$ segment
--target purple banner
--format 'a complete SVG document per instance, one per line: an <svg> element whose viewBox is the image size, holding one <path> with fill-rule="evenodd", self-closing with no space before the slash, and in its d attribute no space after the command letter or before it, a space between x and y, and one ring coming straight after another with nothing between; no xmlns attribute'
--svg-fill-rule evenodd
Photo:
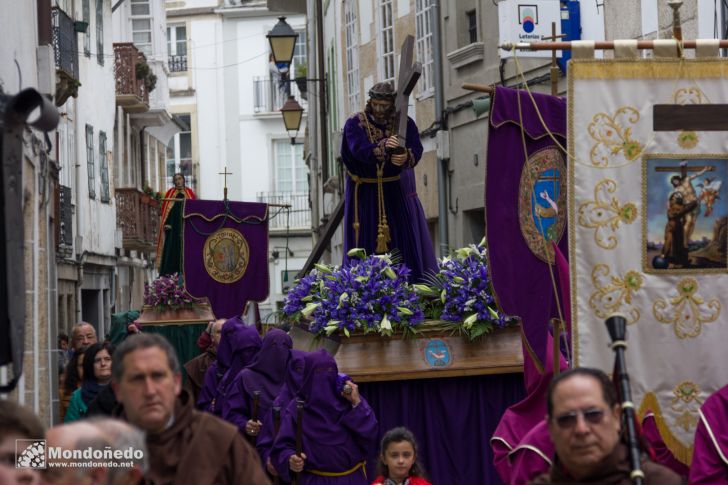
<svg viewBox="0 0 728 485"><path fill-rule="evenodd" d="M555 260L553 243L557 244L562 253L567 254L567 228L566 165L563 153L551 136L555 138L562 147L566 147L566 101L562 98L534 93L537 111L530 95L525 91L497 87L492 96L487 152L485 201L487 246L493 287L501 308L508 314L521 317L526 342L540 368L544 366L549 320L558 316L556 298L549 267ZM546 125L539 120L539 112Z"/></svg>
<svg viewBox="0 0 728 485"><path fill-rule="evenodd" d="M248 300L263 301L268 297L269 290L267 205L260 203L202 200L186 200L184 210L184 278L186 290L195 298L208 297L216 318L229 318L241 315Z"/></svg>

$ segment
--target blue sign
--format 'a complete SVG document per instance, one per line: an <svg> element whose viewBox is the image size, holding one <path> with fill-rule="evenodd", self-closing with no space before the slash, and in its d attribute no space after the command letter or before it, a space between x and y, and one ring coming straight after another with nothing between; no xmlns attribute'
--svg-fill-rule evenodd
<svg viewBox="0 0 728 485"><path fill-rule="evenodd" d="M424 348L424 356L428 365L432 367L445 367L449 365L452 359L449 347L447 345L442 339L433 339L428 341Z"/></svg>

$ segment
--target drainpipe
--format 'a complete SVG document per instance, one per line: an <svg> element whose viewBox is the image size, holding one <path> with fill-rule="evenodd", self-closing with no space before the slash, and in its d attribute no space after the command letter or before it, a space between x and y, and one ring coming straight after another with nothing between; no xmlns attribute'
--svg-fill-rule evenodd
<svg viewBox="0 0 728 485"><path fill-rule="evenodd" d="M443 81L442 74L442 46L440 0L431 0L430 6L432 10L431 17L433 37L433 64L436 124L443 131L442 135L449 137L449 133L445 130ZM443 257L447 255L449 251L447 192L448 164L449 160L442 150L438 150L437 166L438 170L437 184L438 192L438 222L440 247L438 256Z"/></svg>
<svg viewBox="0 0 728 485"><path fill-rule="evenodd" d="M82 213L80 190L81 182L81 173L82 147L85 151L85 128L82 137L81 133L79 110L79 102L77 98L74 98L74 111L75 139L74 143L76 152L75 177L75 188L76 234L74 241L77 265L76 298L76 316L75 321L79 323L82 319L82 295L84 252L83 247L83 232L81 212Z"/></svg>

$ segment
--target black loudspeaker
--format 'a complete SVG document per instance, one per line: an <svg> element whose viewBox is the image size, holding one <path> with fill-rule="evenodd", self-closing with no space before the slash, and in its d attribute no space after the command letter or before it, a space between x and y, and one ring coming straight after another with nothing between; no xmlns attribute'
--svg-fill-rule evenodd
<svg viewBox="0 0 728 485"><path fill-rule="evenodd" d="M26 89L13 96L7 96L0 91L0 270L0 366L12 364L11 376L8 384L0 387L0 392L6 393L13 390L22 374L22 361L24 346L25 308L25 279L23 245L24 229L22 207L23 184L22 173L23 151L23 131L27 124L46 132L56 129L59 119L58 111L52 102L34 89Z"/></svg>

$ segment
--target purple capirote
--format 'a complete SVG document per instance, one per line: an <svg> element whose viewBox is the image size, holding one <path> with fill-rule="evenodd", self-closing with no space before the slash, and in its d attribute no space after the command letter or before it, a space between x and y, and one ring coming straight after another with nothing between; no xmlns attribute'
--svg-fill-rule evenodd
<svg viewBox="0 0 728 485"><path fill-rule="evenodd" d="M253 359L260 349L261 345L261 339L255 327L245 325L241 317L237 316L226 321L221 330L221 339L218 348L217 359L207 370L197 404L197 408L220 416L221 408L218 401L226 395L229 385L242 368L247 366Z"/></svg>
<svg viewBox="0 0 728 485"><path fill-rule="evenodd" d="M364 398L356 407L336 392L337 364L323 349L306 355L302 386L298 396L304 403L301 423L302 451L306 458L303 471L299 473L297 481L300 485L315 484L368 485L363 466L346 475L333 477L317 475L314 471L340 473L350 471L366 460L366 457L376 452L378 424L373 411ZM281 426L270 453L270 459L283 481L290 481L289 457L296 453L297 400L292 400L281 414Z"/></svg>
<svg viewBox="0 0 728 485"><path fill-rule="evenodd" d="M220 399L221 417L231 423L236 425L241 433L245 436L245 428L248 420L253 418L253 412L257 412L256 420L262 421L262 417L267 413L283 384L285 376L292 343L290 336L282 330L274 328L267 332L263 339L261 348L250 364L239 372L231 384L225 397ZM258 393L258 407L255 411L254 402L256 393Z"/></svg>

